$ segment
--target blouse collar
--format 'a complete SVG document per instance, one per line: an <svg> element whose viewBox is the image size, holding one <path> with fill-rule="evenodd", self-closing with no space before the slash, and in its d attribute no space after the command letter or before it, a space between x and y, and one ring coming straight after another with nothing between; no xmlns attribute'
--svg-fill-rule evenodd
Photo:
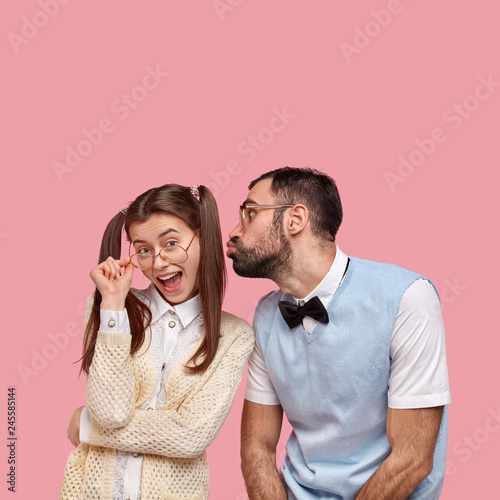
<svg viewBox="0 0 500 500"><path fill-rule="evenodd" d="M152 314L152 323L156 322L163 315L168 312L171 314L177 314L184 329L193 319L197 317L201 311L201 300L199 294L188 300L180 304L172 305L165 300L153 283L151 283L147 289L140 291L139 299L141 295L145 297L147 301L142 300L150 307Z"/></svg>

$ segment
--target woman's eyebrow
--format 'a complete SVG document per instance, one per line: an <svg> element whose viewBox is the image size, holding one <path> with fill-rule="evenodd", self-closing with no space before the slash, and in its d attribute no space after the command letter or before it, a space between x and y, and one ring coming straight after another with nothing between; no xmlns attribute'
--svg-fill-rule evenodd
<svg viewBox="0 0 500 500"><path fill-rule="evenodd" d="M181 233L177 230L172 228L170 228L160 234L158 237L158 239L160 239L165 236L171 232L175 232L175 233L179 234Z"/></svg>
<svg viewBox="0 0 500 500"><path fill-rule="evenodd" d="M160 234L158 235L158 239L160 239L165 236L171 232L175 232L175 233L179 234L181 233L177 230L173 228L168 228ZM134 245L138 243L148 243L147 241L139 239L137 239L132 242L133 246Z"/></svg>

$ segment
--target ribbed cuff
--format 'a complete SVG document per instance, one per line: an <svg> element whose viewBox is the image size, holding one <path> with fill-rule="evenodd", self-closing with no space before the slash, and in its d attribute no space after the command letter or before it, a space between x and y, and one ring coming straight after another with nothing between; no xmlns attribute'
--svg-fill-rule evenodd
<svg viewBox="0 0 500 500"><path fill-rule="evenodd" d="M130 346L131 342L131 335L120 333L115 333L104 331L99 331L97 335L97 343L111 345L119 345Z"/></svg>

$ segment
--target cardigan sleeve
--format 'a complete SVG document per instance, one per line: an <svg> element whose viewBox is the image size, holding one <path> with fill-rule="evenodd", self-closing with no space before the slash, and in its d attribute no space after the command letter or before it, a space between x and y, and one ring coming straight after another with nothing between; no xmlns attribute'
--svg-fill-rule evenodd
<svg viewBox="0 0 500 500"><path fill-rule="evenodd" d="M246 322L239 320L238 331L221 356L215 359L207 370L212 371L200 387L196 386L192 389L196 394L189 393L185 401L177 408L169 408L167 404L162 410L135 410L127 424L119 428L106 428L92 419L89 442L93 445L133 452L181 458L192 458L200 455L211 443L218 433L230 410L242 376L243 370L254 345L254 332ZM179 384L190 377L181 371L174 383Z"/></svg>
<svg viewBox="0 0 500 500"><path fill-rule="evenodd" d="M131 335L121 333L98 331L94 353L87 380L86 399L87 405L93 416L98 422L107 427L120 427L126 424L130 418L135 405L135 382L131 354L130 356Z"/></svg>

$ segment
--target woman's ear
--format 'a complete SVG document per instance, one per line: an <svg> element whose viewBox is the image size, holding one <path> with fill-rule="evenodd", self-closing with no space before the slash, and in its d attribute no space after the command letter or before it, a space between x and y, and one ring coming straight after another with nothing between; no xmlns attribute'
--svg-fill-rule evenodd
<svg viewBox="0 0 500 500"><path fill-rule="evenodd" d="M308 222L309 215L307 207L301 204L297 204L292 207L289 212L286 222L286 229L289 235L295 235L303 231L306 226Z"/></svg>

